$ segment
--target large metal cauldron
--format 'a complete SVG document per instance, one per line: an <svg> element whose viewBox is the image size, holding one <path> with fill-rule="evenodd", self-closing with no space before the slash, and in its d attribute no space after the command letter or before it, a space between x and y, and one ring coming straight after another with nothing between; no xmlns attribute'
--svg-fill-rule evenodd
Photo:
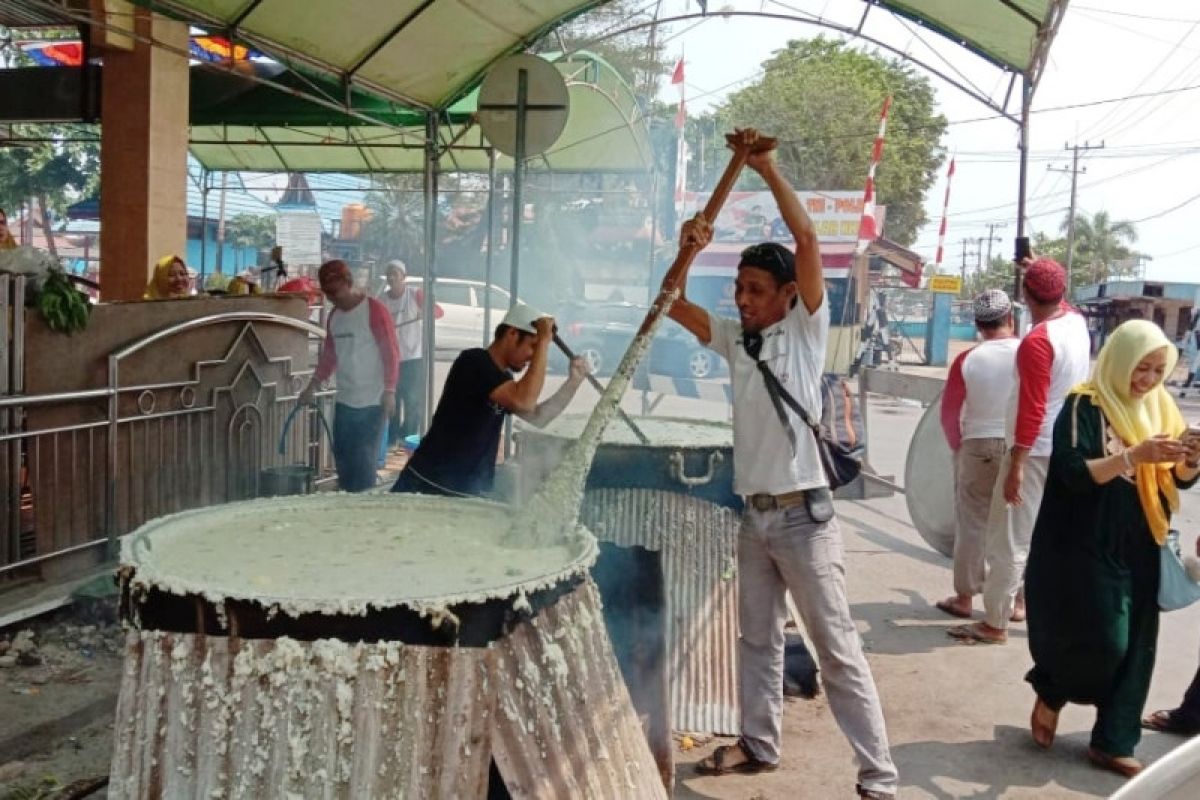
<svg viewBox="0 0 1200 800"><path fill-rule="evenodd" d="M618 591L623 564L633 560L635 566L625 572L631 592L646 584L645 552L658 562L662 578L660 605L664 605L665 675L668 684L670 727L679 730L736 735L740 727L737 697L737 594L735 553L741 502L732 491L732 429L728 424L691 420L647 417L635 419L652 442L643 446L618 419L610 425L592 463L580 520L601 540L600 570L611 551L615 567L597 575L608 611L611 592ZM518 439L522 494L529 495L554 468L584 426L585 418L565 417L546 430L521 430ZM623 640L631 638L634 651L647 644L636 635L610 630L620 658ZM630 687L640 711L638 687ZM628 598L616 597L617 603L628 603Z"/></svg>
<svg viewBox="0 0 1200 800"><path fill-rule="evenodd" d="M408 495L322 495L253 501L193 511L151 522L124 540L120 572L123 618L128 628L109 797L341 798L484 797L491 777L518 798L666 796L622 681L603 625L597 593L586 571L595 558L596 540L580 527L549 548L507 548L498 544L509 519L506 507L484 502Z"/></svg>

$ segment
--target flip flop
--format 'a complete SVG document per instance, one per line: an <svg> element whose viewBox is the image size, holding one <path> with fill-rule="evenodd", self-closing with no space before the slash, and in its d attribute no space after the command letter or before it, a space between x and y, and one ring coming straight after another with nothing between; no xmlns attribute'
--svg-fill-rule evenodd
<svg viewBox="0 0 1200 800"><path fill-rule="evenodd" d="M715 749L712 755L698 762L695 767L695 771L700 775L718 776L730 774L755 774L777 770L778 765L758 759L742 747L738 742L734 744L721 746ZM726 765L725 760L729 753L735 749L739 750L745 756L745 760L733 765Z"/></svg>
<svg viewBox="0 0 1200 800"><path fill-rule="evenodd" d="M1188 737L1200 734L1200 725L1190 725L1182 721L1176 710L1158 710L1147 716L1141 720L1141 727L1158 732Z"/></svg>
<svg viewBox="0 0 1200 800"><path fill-rule="evenodd" d="M948 600L941 600L935 603L935 607L941 611L952 616L963 619L968 619L972 616L970 612L964 613Z"/></svg>
<svg viewBox="0 0 1200 800"><path fill-rule="evenodd" d="M1089 746L1087 753L1089 760L1098 767L1114 772L1127 778L1133 778L1144 769L1144 765L1136 759L1130 756L1115 756L1105 753Z"/></svg>
<svg viewBox="0 0 1200 800"><path fill-rule="evenodd" d="M947 629L947 634L952 637L972 644L979 643L997 645L1003 645L1007 643L1007 634L1002 632L1000 636L991 635L983 631L982 627L983 623L974 623L972 624L955 626Z"/></svg>

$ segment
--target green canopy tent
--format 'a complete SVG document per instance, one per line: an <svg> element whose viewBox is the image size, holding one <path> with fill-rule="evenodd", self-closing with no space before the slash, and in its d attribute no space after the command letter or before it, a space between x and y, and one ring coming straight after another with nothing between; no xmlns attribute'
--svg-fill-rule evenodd
<svg viewBox="0 0 1200 800"><path fill-rule="evenodd" d="M356 90L350 96L352 114L312 102L310 92L331 96L340 88L326 79L288 71L271 77L272 87L246 78L244 70L216 72L193 68L190 151L210 171L419 172L425 169L425 114ZM569 173L650 173L654 164L646 123L631 87L609 63L593 53L577 52L570 55L546 54L563 75L571 103L566 129L549 150L530 161L529 168ZM439 146L443 169L458 172L488 172L490 165L489 147L474 121L478 92L477 88L439 114ZM497 156L497 168L502 171L511 170L511 158ZM257 78L273 68L253 65Z"/></svg>

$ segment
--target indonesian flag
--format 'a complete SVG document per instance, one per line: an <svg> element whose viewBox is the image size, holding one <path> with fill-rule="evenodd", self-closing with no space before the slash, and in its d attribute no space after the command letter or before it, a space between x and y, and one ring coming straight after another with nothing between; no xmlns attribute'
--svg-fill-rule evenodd
<svg viewBox="0 0 1200 800"><path fill-rule="evenodd" d="M672 85L681 84L684 82L684 61L681 57L674 69L671 81Z"/></svg>
<svg viewBox="0 0 1200 800"><path fill-rule="evenodd" d="M860 255L865 252L870 243L878 237L878 233L875 212L875 176L877 167L882 158L888 113L892 100L889 95L884 102L880 117L880 127L872 149L871 162L864 191L863 207L858 236L858 244L856 250L856 255Z"/></svg>

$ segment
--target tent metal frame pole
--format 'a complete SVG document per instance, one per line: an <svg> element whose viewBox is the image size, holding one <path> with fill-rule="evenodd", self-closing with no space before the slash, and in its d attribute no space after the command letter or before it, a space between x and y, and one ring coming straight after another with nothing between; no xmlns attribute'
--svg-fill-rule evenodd
<svg viewBox="0 0 1200 800"><path fill-rule="evenodd" d="M519 302L520 233L524 214L523 188L526 153L526 120L528 104L528 72L524 69L518 69L517 91L515 117L515 141L513 161L512 205L510 247L510 308ZM513 456L512 415L506 415L504 433L504 456L506 461Z"/></svg>
<svg viewBox="0 0 1200 800"><path fill-rule="evenodd" d="M1018 206L1016 228L1016 236L1018 240L1025 235L1028 171L1029 133L1033 88L1027 75L1022 77L1021 112L1019 134L1019 146L1020 150L1019 171ZM1020 264L1014 264L1013 302L1020 302L1022 298L1021 273Z"/></svg>
<svg viewBox="0 0 1200 800"><path fill-rule="evenodd" d="M482 346L487 347L492 336L492 292L494 256L496 245L496 182L497 178L496 153L495 148L488 148L488 175L487 250L485 258L484 319L483 341Z"/></svg>
<svg viewBox="0 0 1200 800"><path fill-rule="evenodd" d="M439 157L437 144L438 130L438 115L431 111L426 118L426 160L424 177L425 271L423 314L423 348L425 376L425 405L421 429L422 436L428 431L434 408L434 381L436 358L435 326L437 203L439 168Z"/></svg>
<svg viewBox="0 0 1200 800"><path fill-rule="evenodd" d="M207 215L208 209L208 196L209 192L208 179L209 171L201 164L200 181L200 188L202 199L201 207L200 254L200 265L198 290L203 290L207 273L206 248L207 229L208 219Z"/></svg>

